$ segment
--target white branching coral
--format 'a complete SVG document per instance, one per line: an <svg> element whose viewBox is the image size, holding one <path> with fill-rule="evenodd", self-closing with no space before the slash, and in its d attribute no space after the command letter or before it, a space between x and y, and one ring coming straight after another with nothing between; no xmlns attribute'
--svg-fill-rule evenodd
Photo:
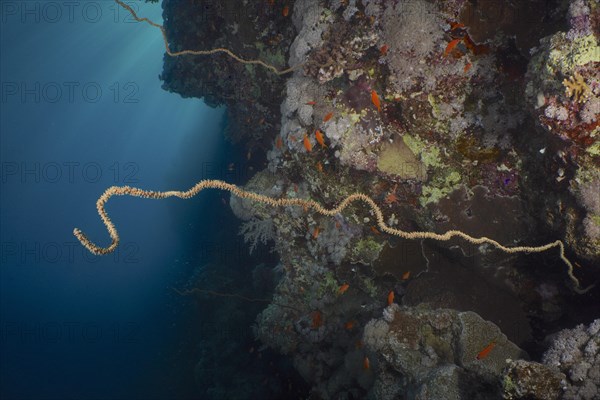
<svg viewBox="0 0 600 400"><path fill-rule="evenodd" d="M273 221L270 219L251 218L253 219L242 224L239 232L244 238L244 242L250 245L250 253L252 254L260 242L264 245L266 245L267 241L272 240L275 235L275 231Z"/></svg>

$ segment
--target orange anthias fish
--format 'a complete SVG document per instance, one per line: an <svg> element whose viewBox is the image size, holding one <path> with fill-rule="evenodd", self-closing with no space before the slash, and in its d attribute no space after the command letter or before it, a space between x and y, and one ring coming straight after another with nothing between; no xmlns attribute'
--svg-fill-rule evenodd
<svg viewBox="0 0 600 400"><path fill-rule="evenodd" d="M338 289L338 295L344 294L348 289L349 288L349 284L345 283Z"/></svg>
<svg viewBox="0 0 600 400"><path fill-rule="evenodd" d="M370 362L368 357L366 356L365 355L363 362L363 367L366 371L367 370L370 368Z"/></svg>
<svg viewBox="0 0 600 400"><path fill-rule="evenodd" d="M471 64L470 62L466 64L463 70L465 74L466 73L470 70L470 69L472 66L472 62Z"/></svg>
<svg viewBox="0 0 600 400"><path fill-rule="evenodd" d="M319 235L320 231L320 229L318 226L314 228L312 235L313 239L317 239Z"/></svg>
<svg viewBox="0 0 600 400"><path fill-rule="evenodd" d="M373 233L377 235L378 235L382 234L377 230L375 226L371 226L371 228L370 228Z"/></svg>
<svg viewBox="0 0 600 400"><path fill-rule="evenodd" d="M313 106L311 105L316 105L316 102L314 101L310 101L304 104L309 105Z"/></svg>
<svg viewBox="0 0 600 400"><path fill-rule="evenodd" d="M322 324L322 316L321 312L317 310L312 313L312 328L315 329L319 328Z"/></svg>
<svg viewBox="0 0 600 400"><path fill-rule="evenodd" d="M482 350L477 354L476 359L480 360L486 358L492 350L495 347L496 343L495 341L492 341Z"/></svg>
<svg viewBox="0 0 600 400"><path fill-rule="evenodd" d="M463 39L461 38L457 39L454 39L448 43L448 44L444 52L444 56L446 57L447 56L455 49L458 44Z"/></svg>
<svg viewBox="0 0 600 400"><path fill-rule="evenodd" d="M352 330L354 326L355 322L356 321L352 320L350 321L349 321L344 324L344 328L347 330Z"/></svg>
<svg viewBox="0 0 600 400"><path fill-rule="evenodd" d="M305 133L304 137L304 141L303 142L304 146L308 153L312 151L312 145L307 135Z"/></svg>
<svg viewBox="0 0 600 400"><path fill-rule="evenodd" d="M385 44L380 48L380 52L382 56L385 56L387 54L389 47L387 44Z"/></svg>
<svg viewBox="0 0 600 400"><path fill-rule="evenodd" d="M323 172L323 166L321 162L319 160L316 165L317 169L319 172Z"/></svg>
<svg viewBox="0 0 600 400"><path fill-rule="evenodd" d="M323 122L327 122L328 121L332 118L333 114L333 112L331 112L326 115L325 116L323 120Z"/></svg>
<svg viewBox="0 0 600 400"><path fill-rule="evenodd" d="M317 142L324 148L328 147L325 144L324 137L321 131L320 130L316 130L315 135Z"/></svg>
<svg viewBox="0 0 600 400"><path fill-rule="evenodd" d="M394 291L390 291L387 298L388 305L390 305L394 303L394 299L395 295L394 296Z"/></svg>
<svg viewBox="0 0 600 400"><path fill-rule="evenodd" d="M283 146L283 141L281 137L282 136L277 136L276 141L276 143L275 144L277 149L281 149Z"/></svg>
<svg viewBox="0 0 600 400"><path fill-rule="evenodd" d="M282 14L285 18L286 17L289 15L289 6L286 5L282 10Z"/></svg>
<svg viewBox="0 0 600 400"><path fill-rule="evenodd" d="M408 280L410 277L411 272L410 271L406 271L408 272L403 273L402 278L402 280Z"/></svg>
<svg viewBox="0 0 600 400"><path fill-rule="evenodd" d="M456 22L450 22L450 23L451 30L463 28L466 26L462 23Z"/></svg>
<svg viewBox="0 0 600 400"><path fill-rule="evenodd" d="M371 99L374 105L375 105L379 113L381 110L381 105L379 97L374 89L371 92Z"/></svg>

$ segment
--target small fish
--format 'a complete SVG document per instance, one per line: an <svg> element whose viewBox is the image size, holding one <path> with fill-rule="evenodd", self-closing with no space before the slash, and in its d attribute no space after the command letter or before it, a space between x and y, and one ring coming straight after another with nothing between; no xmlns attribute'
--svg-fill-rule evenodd
<svg viewBox="0 0 600 400"><path fill-rule="evenodd" d="M331 112L326 115L325 116L323 120L323 122L327 122L328 121L332 118L333 114L333 112Z"/></svg>
<svg viewBox="0 0 600 400"><path fill-rule="evenodd" d="M372 90L371 93L371 100L378 110L378 112L381 112L381 105L379 97L375 90Z"/></svg>
<svg viewBox="0 0 600 400"><path fill-rule="evenodd" d="M378 235L382 234L377 230L375 226L371 226L371 228L370 228L373 233L377 235Z"/></svg>
<svg viewBox="0 0 600 400"><path fill-rule="evenodd" d="M293 189L294 187L294 192L297 193L298 193L299 189L297 184L295 183L294 182Z"/></svg>
<svg viewBox="0 0 600 400"><path fill-rule="evenodd" d="M315 329L319 328L322 324L322 316L321 312L317 310L312 313L312 328Z"/></svg>
<svg viewBox="0 0 600 400"><path fill-rule="evenodd" d="M316 105L316 102L314 101L310 101L304 104L309 105L313 106Z"/></svg>
<svg viewBox="0 0 600 400"><path fill-rule="evenodd" d="M339 221L336 221L335 226L338 230L341 228L341 225Z"/></svg>
<svg viewBox="0 0 600 400"><path fill-rule="evenodd" d="M353 321L349 321L344 324L344 328L347 330L352 330L354 326L355 322L355 321L351 320Z"/></svg>
<svg viewBox="0 0 600 400"><path fill-rule="evenodd" d="M355 343L355 348L358 349L362 348L363 346L363 342L361 340L357 340Z"/></svg>
<svg viewBox="0 0 600 400"><path fill-rule="evenodd" d="M363 366L364 370L369 370L370 366L370 362L368 357L366 356L365 355L363 362Z"/></svg>
<svg viewBox="0 0 600 400"><path fill-rule="evenodd" d="M399 199L394 192L391 192L385 197L384 202L389 205L390 205L393 203L399 202L398 201Z"/></svg>
<svg viewBox="0 0 600 400"><path fill-rule="evenodd" d="M455 39L449 42L444 52L444 55L445 57L449 55L455 48L462 39L463 38L458 38L460 39Z"/></svg>
<svg viewBox="0 0 600 400"><path fill-rule="evenodd" d="M496 343L495 341L492 341L482 350L477 354L476 359L479 360L486 358L494 347L495 347Z"/></svg>
<svg viewBox="0 0 600 400"><path fill-rule="evenodd" d="M338 289L338 295L344 294L348 289L350 286L349 284L345 283Z"/></svg>
<svg viewBox="0 0 600 400"><path fill-rule="evenodd" d="M323 171L323 166L321 162L319 162L321 161L317 162L316 166L318 171L322 173Z"/></svg>
<svg viewBox="0 0 600 400"><path fill-rule="evenodd" d="M404 273L403 274L401 279L404 280L404 281L409 279L410 277L411 272L409 271L408 271Z"/></svg>
<svg viewBox="0 0 600 400"><path fill-rule="evenodd" d="M320 229L317 225L313 231L312 235L313 239L317 239L319 235L320 231Z"/></svg>
<svg viewBox="0 0 600 400"><path fill-rule="evenodd" d="M305 149L308 151L306 152L311 152L312 150L312 145L307 135L305 133L303 142Z"/></svg>
<svg viewBox="0 0 600 400"><path fill-rule="evenodd" d="M289 6L286 5L282 10L282 14L285 18L286 17L289 15Z"/></svg>
<svg viewBox="0 0 600 400"><path fill-rule="evenodd" d="M324 148L326 148L327 147L324 140L324 137L321 131L320 130L316 130L315 135L317 142Z"/></svg>
<svg viewBox="0 0 600 400"><path fill-rule="evenodd" d="M463 70L465 74L466 73L470 70L470 69L472 66L472 62L471 64L470 62L466 64Z"/></svg>
<svg viewBox="0 0 600 400"><path fill-rule="evenodd" d="M281 137L282 136L277 136L276 141L276 143L275 144L277 149L281 149L283 146L283 141Z"/></svg>
<svg viewBox="0 0 600 400"><path fill-rule="evenodd" d="M380 53L383 57L384 56L387 54L389 47L387 44L384 44L380 49Z"/></svg>
<svg viewBox="0 0 600 400"><path fill-rule="evenodd" d="M394 299L395 295L394 296L394 291L390 291L387 298L388 306L393 304L394 303Z"/></svg>

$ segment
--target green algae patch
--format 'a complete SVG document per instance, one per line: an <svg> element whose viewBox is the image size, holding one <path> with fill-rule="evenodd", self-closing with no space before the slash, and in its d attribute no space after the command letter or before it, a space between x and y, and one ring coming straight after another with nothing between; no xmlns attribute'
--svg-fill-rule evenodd
<svg viewBox="0 0 600 400"><path fill-rule="evenodd" d="M558 74L569 75L578 67L593 62L600 62L600 48L597 40L593 34L576 38L570 41L565 32L559 32L549 37L543 38L540 42L540 51L534 55L530 63L530 69L535 72L541 75L541 79L551 79Z"/></svg>
<svg viewBox="0 0 600 400"><path fill-rule="evenodd" d="M553 42L556 41L564 45L553 49L550 53L548 59L548 65L552 73L559 71L564 73L573 71L575 67L587 64L591 62L600 62L600 48L594 34L576 38L570 43L563 32L552 38Z"/></svg>
<svg viewBox="0 0 600 400"><path fill-rule="evenodd" d="M384 246L384 243L379 243L372 239L368 238L366 239L362 239L358 241L352 250L352 258L353 262L359 262L365 265L369 265L377 259Z"/></svg>
<svg viewBox="0 0 600 400"><path fill-rule="evenodd" d="M594 156L600 156L600 141L596 141L596 142L587 148L586 147L586 151L590 154Z"/></svg>
<svg viewBox="0 0 600 400"><path fill-rule="evenodd" d="M456 171L451 171L443 176L437 177L428 185L423 187L421 196L419 199L420 203L423 207L431 203L436 203L445 198L451 193L458 188L461 182L461 175Z"/></svg>
<svg viewBox="0 0 600 400"><path fill-rule="evenodd" d="M424 141L417 137L408 135L403 135L403 141L408 147L412 152L415 155L419 157L421 161L427 168L432 167L437 167L441 165L440 152L437 147L428 146Z"/></svg>

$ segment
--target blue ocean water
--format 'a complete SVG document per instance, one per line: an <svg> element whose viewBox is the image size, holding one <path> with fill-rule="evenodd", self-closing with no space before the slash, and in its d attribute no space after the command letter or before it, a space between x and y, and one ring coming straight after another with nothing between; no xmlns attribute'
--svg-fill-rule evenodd
<svg viewBox="0 0 600 400"><path fill-rule="evenodd" d="M160 75L164 46L158 30L133 21L111 1L57 2L27 1L1 1L1 95L1 182L0 219L1 223L0 312L0 397L4 399L49 399L184 398L193 378L172 370L178 366L169 364L177 338L184 334L181 322L186 316L180 300L170 289L190 272L189 260L198 254L189 232L215 229L219 215L213 208L224 206L217 195L202 195L192 200L171 199L163 201L128 198L112 199L108 208L121 233L122 245L115 255L94 258L72 236L73 227L81 228L93 241L106 246L110 240L96 212L95 200L110 185L130 185L152 190L186 189L204 177L218 178L223 165L232 162L231 149L223 138L224 109L211 109L197 99L185 99L161 89ZM161 6L135 2L139 13L161 22Z"/></svg>

